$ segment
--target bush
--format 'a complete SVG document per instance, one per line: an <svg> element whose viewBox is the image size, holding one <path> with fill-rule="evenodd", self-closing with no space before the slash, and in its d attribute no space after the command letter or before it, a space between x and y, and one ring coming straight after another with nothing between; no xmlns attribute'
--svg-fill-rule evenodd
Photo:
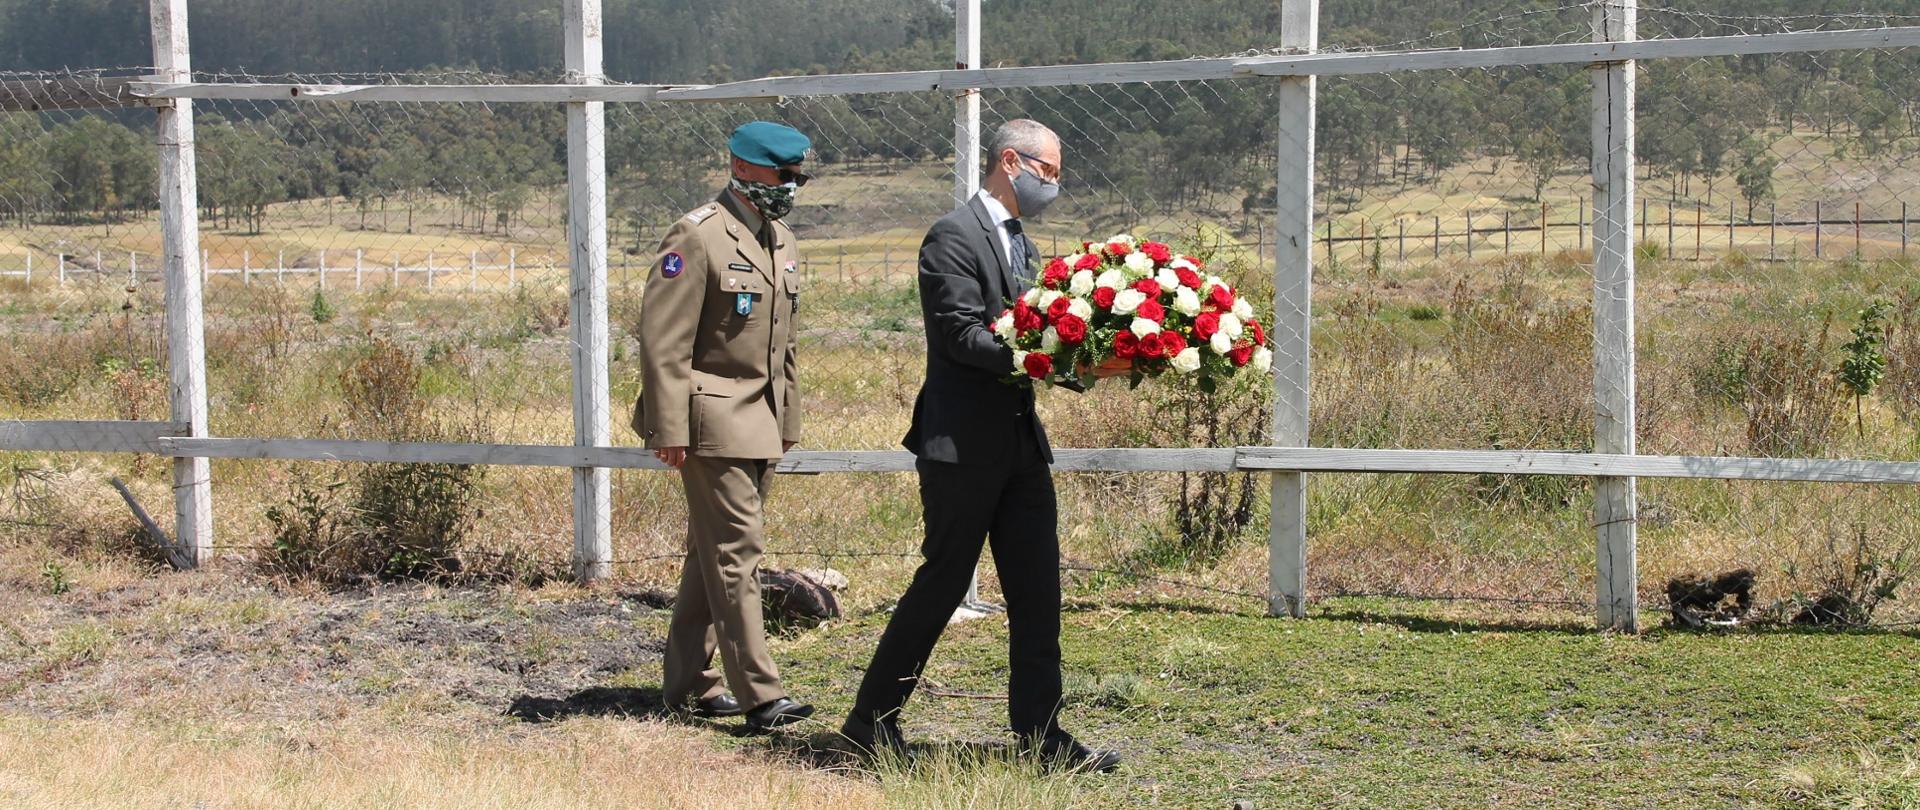
<svg viewBox="0 0 1920 810"><path fill-rule="evenodd" d="M1791 620L1793 624L1860 626L1870 624L1876 611L1884 604L1894 600L1920 564L1920 542L1895 532L1875 530L1864 525L1856 527L1851 543L1844 546L1832 533L1828 535L1825 550L1806 571L1790 571L1789 576L1805 574L1815 583L1811 592L1796 592L1782 607L1793 614Z"/></svg>
<svg viewBox="0 0 1920 810"><path fill-rule="evenodd" d="M478 504L484 467L450 464L370 464L356 467L349 478L320 485L296 480L286 500L267 511L275 542L261 563L274 574L342 584L362 579L443 581L473 577L461 554L470 531L483 514ZM352 433L395 441L485 441L484 431L477 426L454 430L426 416L426 400L419 394L420 365L410 352L382 338L374 338L339 378ZM488 570L534 575L521 561L502 557L507 562Z"/></svg>
<svg viewBox="0 0 1920 810"><path fill-rule="evenodd" d="M1778 457L1818 455L1827 448L1834 438L1843 404L1840 386L1836 385L1827 356L1829 324L1824 322L1818 334L1810 338L1786 328L1759 329L1746 340L1739 375L1746 385L1741 400L1746 416L1748 449L1753 455Z"/></svg>

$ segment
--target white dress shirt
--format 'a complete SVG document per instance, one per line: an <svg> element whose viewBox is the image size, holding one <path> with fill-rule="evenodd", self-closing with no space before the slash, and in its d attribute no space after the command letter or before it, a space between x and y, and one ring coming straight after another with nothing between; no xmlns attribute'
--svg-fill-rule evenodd
<svg viewBox="0 0 1920 810"><path fill-rule="evenodd" d="M1000 248L1008 263L1009 269L1014 267L1013 253L1009 232L1006 226L1007 221L1015 219L1006 208L994 196L983 188L977 195L984 205L988 214L996 224L996 235ZM1012 270L1017 278L1023 274L1019 269Z"/></svg>

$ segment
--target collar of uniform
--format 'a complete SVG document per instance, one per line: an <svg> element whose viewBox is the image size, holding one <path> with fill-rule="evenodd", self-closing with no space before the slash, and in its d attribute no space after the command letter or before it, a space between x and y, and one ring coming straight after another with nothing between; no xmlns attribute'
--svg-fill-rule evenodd
<svg viewBox="0 0 1920 810"><path fill-rule="evenodd" d="M775 260L775 251L766 246L772 242L777 249L777 232L768 233L764 241L760 235L762 230L773 231L772 223L768 221L730 189L722 190L718 201L735 221L727 224L727 231L735 241L738 255L756 268L769 283L777 283L777 279L772 265Z"/></svg>
<svg viewBox="0 0 1920 810"><path fill-rule="evenodd" d="M750 204L741 200L740 195L729 188L721 192L719 200L749 232L757 235L769 224L761 214Z"/></svg>
<svg viewBox="0 0 1920 810"><path fill-rule="evenodd" d="M977 194L996 226L1003 226L1006 222L1016 219L1001 202L989 192L983 188Z"/></svg>

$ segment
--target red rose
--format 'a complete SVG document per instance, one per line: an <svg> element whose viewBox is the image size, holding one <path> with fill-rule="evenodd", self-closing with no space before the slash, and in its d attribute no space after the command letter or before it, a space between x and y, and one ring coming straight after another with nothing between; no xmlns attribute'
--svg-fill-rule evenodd
<svg viewBox="0 0 1920 810"><path fill-rule="evenodd" d="M1165 244L1153 242L1145 242L1140 249L1157 264L1167 264L1171 259L1171 253L1169 247Z"/></svg>
<svg viewBox="0 0 1920 810"><path fill-rule="evenodd" d="M1106 249L1107 253L1116 258L1122 258L1132 252L1132 246L1127 243L1115 241L1107 244Z"/></svg>
<svg viewBox="0 0 1920 810"><path fill-rule="evenodd" d="M1105 310L1110 310L1113 306L1116 295L1116 291L1111 288L1102 287L1096 288L1092 294L1092 302L1098 307Z"/></svg>
<svg viewBox="0 0 1920 810"><path fill-rule="evenodd" d="M1042 378L1051 373L1053 364L1052 358L1047 354L1039 352L1031 352L1024 358L1024 367L1029 376L1037 379Z"/></svg>
<svg viewBox="0 0 1920 810"><path fill-rule="evenodd" d="M1204 267L1204 263L1200 260L1196 258L1188 256L1182 256L1182 258L1193 264L1196 268L1200 268Z"/></svg>
<svg viewBox="0 0 1920 810"><path fill-rule="evenodd" d="M1114 338L1114 356L1121 359L1134 359L1138 353L1139 340L1132 332L1121 332Z"/></svg>
<svg viewBox="0 0 1920 810"><path fill-rule="evenodd" d="M1021 332L1026 332L1036 330L1044 326L1044 321L1039 313L1026 305L1024 301L1017 301L1013 310L1015 329Z"/></svg>
<svg viewBox="0 0 1920 810"><path fill-rule="evenodd" d="M1200 275L1192 270L1183 267L1174 269L1181 284L1186 287L1197 290L1202 286L1203 281Z"/></svg>
<svg viewBox="0 0 1920 810"><path fill-rule="evenodd" d="M1159 334L1161 343L1168 358L1176 355L1187 348L1188 344L1184 336L1178 332L1172 331L1164 331Z"/></svg>
<svg viewBox="0 0 1920 810"><path fill-rule="evenodd" d="M1193 330L1195 338L1201 341L1208 341L1219 330L1219 314L1212 312L1203 312L1194 318Z"/></svg>
<svg viewBox="0 0 1920 810"><path fill-rule="evenodd" d="M1063 316L1069 313L1071 304L1073 299L1063 295L1055 300L1048 308L1047 313L1048 317L1056 322Z"/></svg>
<svg viewBox="0 0 1920 810"><path fill-rule="evenodd" d="M1235 348L1230 351L1228 356L1236 367L1244 367L1249 363L1254 350L1253 346L1248 345Z"/></svg>
<svg viewBox="0 0 1920 810"><path fill-rule="evenodd" d="M1157 281L1153 279L1142 279L1133 283L1132 288L1144 294L1150 299L1156 299L1161 295L1162 289Z"/></svg>
<svg viewBox="0 0 1920 810"><path fill-rule="evenodd" d="M1094 243L1090 241L1083 241L1081 244L1081 252L1086 253L1091 252L1091 249Z"/></svg>
<svg viewBox="0 0 1920 810"><path fill-rule="evenodd" d="M1043 286L1051 288L1056 287L1065 282L1069 277L1071 272L1063 259L1055 258L1048 263L1043 274Z"/></svg>
<svg viewBox="0 0 1920 810"><path fill-rule="evenodd" d="M1093 270L1100 266L1102 259L1098 253L1089 253L1082 256L1075 264L1073 269L1078 270Z"/></svg>
<svg viewBox="0 0 1920 810"><path fill-rule="evenodd" d="M1166 349L1162 337L1162 333L1155 333L1139 339L1138 352L1141 357L1152 359L1159 359L1166 356Z"/></svg>
<svg viewBox="0 0 1920 810"><path fill-rule="evenodd" d="M1224 284L1216 284L1208 297L1209 302L1223 311L1230 310L1234 301L1233 291Z"/></svg>
<svg viewBox="0 0 1920 810"><path fill-rule="evenodd" d="M1252 334L1254 345L1258 346L1266 344L1266 336L1263 329L1257 320L1249 319L1246 324Z"/></svg>
<svg viewBox="0 0 1920 810"><path fill-rule="evenodd" d="M1066 314L1057 318L1054 325L1057 333L1062 341L1069 344L1079 344L1086 338L1088 330L1087 322L1078 316L1070 314Z"/></svg>
<svg viewBox="0 0 1920 810"><path fill-rule="evenodd" d="M1137 316L1158 323L1163 323L1165 316L1164 307L1156 301L1149 300L1140 304L1136 311Z"/></svg>

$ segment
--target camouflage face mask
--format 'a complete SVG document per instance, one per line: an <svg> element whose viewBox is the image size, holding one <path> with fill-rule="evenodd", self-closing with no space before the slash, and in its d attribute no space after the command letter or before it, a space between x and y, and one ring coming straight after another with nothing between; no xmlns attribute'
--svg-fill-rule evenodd
<svg viewBox="0 0 1920 810"><path fill-rule="evenodd" d="M744 180L736 177L731 180L730 186L748 199L763 216L770 220L779 220L792 211L797 193L798 185L794 183L774 185Z"/></svg>

